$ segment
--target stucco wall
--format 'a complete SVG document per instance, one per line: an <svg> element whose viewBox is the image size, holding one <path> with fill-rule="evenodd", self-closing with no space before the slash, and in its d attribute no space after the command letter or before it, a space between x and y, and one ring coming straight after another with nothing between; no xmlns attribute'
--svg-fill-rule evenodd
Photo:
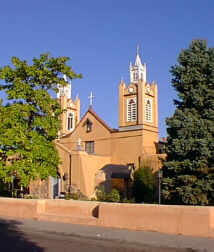
<svg viewBox="0 0 214 252"><path fill-rule="evenodd" d="M142 153L142 143L143 139L141 130L138 130L134 131L128 131L122 132L112 133L112 140L111 149L112 163L115 164L123 164L125 165L129 163L135 163L137 167L138 165L138 158Z"/></svg>
<svg viewBox="0 0 214 252"><path fill-rule="evenodd" d="M77 148L77 143L79 138L81 138L82 142L82 149L85 150L85 142L88 141L93 141L95 142L94 147L94 153L97 155L109 156L111 152L111 135L110 131L103 126L92 114L88 112L86 116L83 118L78 126L72 134L73 135L68 135L67 137L60 139L60 143L64 145L69 149L72 150L76 150ZM85 124L87 119L89 119L92 123L92 128L91 132L87 132L86 130L86 126Z"/></svg>
<svg viewBox="0 0 214 252"><path fill-rule="evenodd" d="M186 206L168 206L164 205L130 204L114 204L102 203L99 207L99 216L102 227L103 226L122 228L132 229L137 230L145 230L154 231L171 234L177 234L199 236L210 237L214 237L214 207Z"/></svg>
<svg viewBox="0 0 214 252"><path fill-rule="evenodd" d="M71 177L72 185L73 185L79 188L82 193L87 196L90 197L94 196L94 191L97 185L95 181L95 176L100 169L105 165L110 163L110 157L106 156L102 156L90 155L83 151L73 151L72 154Z"/></svg>
<svg viewBox="0 0 214 252"><path fill-rule="evenodd" d="M145 204L126 204L77 201L69 200L30 200L6 198L0 198L0 216L8 216L16 218L25 218L40 219L50 221L55 221L89 225L94 225L108 227L132 229L133 230L141 230L154 231L171 234L176 234L207 237L214 237L214 207L186 206L147 205Z"/></svg>

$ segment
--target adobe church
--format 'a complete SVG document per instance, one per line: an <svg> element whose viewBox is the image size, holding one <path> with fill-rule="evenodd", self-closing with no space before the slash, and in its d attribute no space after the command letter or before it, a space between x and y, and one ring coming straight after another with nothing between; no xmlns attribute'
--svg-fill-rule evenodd
<svg viewBox="0 0 214 252"><path fill-rule="evenodd" d="M48 193L47 197L51 198L59 196L60 193L70 192L73 190L79 190L85 195L90 198L95 196L96 187L105 186L106 190L110 190L116 184L126 183L132 179L133 172L140 167L142 160L149 160L152 169L157 170L159 166L158 151L158 88L156 82L148 83L146 77L146 64L142 63L139 52L137 52L134 64L130 63L129 69L130 73L130 82L127 86L123 80L119 84L119 125L118 129L113 129L97 115L92 106L92 99L88 110L80 120L80 100L77 96L73 101L71 94L71 82L65 87L60 87L58 96L63 112L61 119L62 125L60 132L59 137L56 141L56 145L61 161L58 171L59 176L58 179L50 178L47 185ZM91 100L94 95L91 94Z"/></svg>

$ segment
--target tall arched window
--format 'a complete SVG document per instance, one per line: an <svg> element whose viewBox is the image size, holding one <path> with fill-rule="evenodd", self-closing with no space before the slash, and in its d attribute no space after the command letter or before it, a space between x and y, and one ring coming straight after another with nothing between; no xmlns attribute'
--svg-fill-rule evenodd
<svg viewBox="0 0 214 252"><path fill-rule="evenodd" d="M69 112L67 118L67 130L73 130L74 128L74 114L71 112Z"/></svg>
<svg viewBox="0 0 214 252"><path fill-rule="evenodd" d="M127 102L127 121L129 122L138 120L137 119L137 111L136 98L130 98L132 99L128 99Z"/></svg>
<svg viewBox="0 0 214 252"><path fill-rule="evenodd" d="M146 100L146 104L145 111L146 121L151 122L152 122L152 101L149 99Z"/></svg>

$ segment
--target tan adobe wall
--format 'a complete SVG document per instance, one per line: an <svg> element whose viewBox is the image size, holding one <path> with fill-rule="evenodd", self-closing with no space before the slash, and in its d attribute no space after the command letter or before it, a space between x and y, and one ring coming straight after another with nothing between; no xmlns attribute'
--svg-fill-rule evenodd
<svg viewBox="0 0 214 252"><path fill-rule="evenodd" d="M98 205L97 202L82 201L79 205L79 201L75 201L59 200L46 200L45 203L45 211L49 214L53 214L60 215L59 209L60 210L64 209L63 210L63 215L72 215L72 217L89 217L93 216L93 209Z"/></svg>
<svg viewBox="0 0 214 252"><path fill-rule="evenodd" d="M67 137L60 139L60 143L64 145L69 149L72 150L76 150L77 148L78 139L81 138L82 142L82 149L85 150L85 142L88 141L95 141L95 152L93 152L97 155L100 155L109 156L111 152L111 142L110 137L111 139L111 133L98 121L89 113L88 113L86 117L80 123L76 129L72 134L67 136ZM92 131L87 133L86 129L86 125L84 125L87 119L89 119L92 123Z"/></svg>
<svg viewBox="0 0 214 252"><path fill-rule="evenodd" d="M37 207L38 203L38 200L19 199L9 198L1 198L0 196L0 215L3 216L7 216L21 218L33 218L37 217L38 211Z"/></svg>
<svg viewBox="0 0 214 252"><path fill-rule="evenodd" d="M152 231L170 234L188 235L193 236L209 237L214 238L214 207L188 206L181 206L137 204L89 202L67 200L30 200L7 198L0 198L0 215L16 218L26 218L50 221L54 221L88 225L93 225L106 227L121 228L136 230L143 230Z"/></svg>
<svg viewBox="0 0 214 252"><path fill-rule="evenodd" d="M112 140L111 149L112 163L115 164L123 164L125 165L129 163L133 163L134 162L137 166L138 162L138 158L142 153L142 143L143 139L141 130L138 130L134 131L126 131L122 132L112 133Z"/></svg>
<svg viewBox="0 0 214 252"><path fill-rule="evenodd" d="M142 149L142 153L145 154L156 154L157 152L158 137L158 133L156 128L151 129L150 127L148 130L146 125L144 125L143 136Z"/></svg>
<svg viewBox="0 0 214 252"><path fill-rule="evenodd" d="M129 204L114 204L102 203L99 207L99 216L102 227L103 226L132 229L137 230L146 230L159 232L171 234L177 234L210 237L214 237L214 207L186 206L169 206L163 205Z"/></svg>
<svg viewBox="0 0 214 252"><path fill-rule="evenodd" d="M70 150L60 144L56 142L56 145L55 145L59 155L60 159L60 163L58 167L58 172L61 178L61 182L60 184L61 188L61 192L63 192L67 191L68 187L70 183L70 174L71 158L70 156L71 152ZM65 174L67 178L66 182L63 178L63 177Z"/></svg>
<svg viewBox="0 0 214 252"><path fill-rule="evenodd" d="M96 175L99 171L102 168L107 164L111 163L110 161L110 157L106 156L102 156L90 155L83 151L73 151L72 154L71 176L72 185L80 189L81 192L88 197L93 197L96 186L99 186L99 182L100 183L105 180L105 177L104 177L100 179L96 180Z"/></svg>

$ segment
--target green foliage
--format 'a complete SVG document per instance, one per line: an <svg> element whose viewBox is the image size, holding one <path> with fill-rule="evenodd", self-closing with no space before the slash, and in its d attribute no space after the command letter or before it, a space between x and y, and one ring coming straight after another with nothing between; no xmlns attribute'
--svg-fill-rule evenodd
<svg viewBox="0 0 214 252"><path fill-rule="evenodd" d="M110 193L106 193L103 187L102 187L98 189L97 188L96 195L97 201L110 202L120 202L120 194L118 190L116 189L112 189Z"/></svg>
<svg viewBox="0 0 214 252"><path fill-rule="evenodd" d="M29 185L30 181L38 178L45 179L49 176L57 176L57 167L59 163L59 158L53 141L57 136L58 131L60 127L60 122L59 118L61 111L59 103L56 99L51 97L50 93L58 91L57 84L65 87L66 83L61 74L65 74L71 79L82 76L76 75L66 63L70 59L66 57L61 57L55 58L51 57L47 54L43 54L38 58L34 58L31 66L27 62L16 57L12 57L12 66L7 66L0 68L0 80L2 80L0 90L5 91L9 102L7 105L0 104L0 178L6 183L12 181L12 174L19 178L20 185L25 186Z"/></svg>
<svg viewBox="0 0 214 252"><path fill-rule="evenodd" d="M153 172L152 174L152 169L150 168L148 164L143 164L139 169L135 171L134 176L133 189L132 187L133 192L133 196L135 200L135 202L140 203L142 202L147 203L152 203L154 202L155 186L155 180Z"/></svg>
<svg viewBox="0 0 214 252"><path fill-rule="evenodd" d="M166 120L168 136L167 159L164 163L162 192L165 203L176 204L207 205L214 204L214 48L207 48L206 42L202 40L194 40L188 49L181 51L178 60L178 64L171 68L172 78L172 85L177 92L178 99L174 101L176 108L174 115Z"/></svg>
<svg viewBox="0 0 214 252"><path fill-rule="evenodd" d="M24 195L24 199L37 199L39 198L34 195L26 194Z"/></svg>
<svg viewBox="0 0 214 252"><path fill-rule="evenodd" d="M11 197L11 193L12 195L9 184L8 183L4 183L1 179L0 182L0 197L3 197L1 196L6 197Z"/></svg>
<svg viewBox="0 0 214 252"><path fill-rule="evenodd" d="M66 194L64 199L67 200L73 199L74 200L82 200L86 201L89 199L79 191L78 192L72 193L70 193Z"/></svg>

